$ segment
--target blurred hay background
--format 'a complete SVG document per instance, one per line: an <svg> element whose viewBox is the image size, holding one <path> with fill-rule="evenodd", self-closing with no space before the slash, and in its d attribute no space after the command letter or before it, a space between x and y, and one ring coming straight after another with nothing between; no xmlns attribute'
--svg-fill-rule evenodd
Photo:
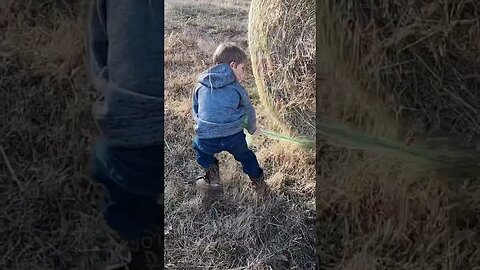
<svg viewBox="0 0 480 270"><path fill-rule="evenodd" d="M419 1L415 0L395 1L340 1L324 1L317 8L318 115L323 118L317 149L317 225L318 239L317 250L322 269L475 269L480 263L478 219L479 210L478 163L479 159L477 143L479 98L477 65L479 52L479 10L476 1ZM403 156L399 153L404 150L415 151L423 158L429 156L439 162L421 163L411 155ZM463 169L469 169L468 173L458 173Z"/></svg>
<svg viewBox="0 0 480 270"><path fill-rule="evenodd" d="M91 114L91 107L95 99L95 91L91 88L86 75L85 63L86 11L90 1L7 1L0 2L0 145L4 150L0 157L0 269L18 270L29 269L98 269L108 261L126 260L124 245L105 224L99 211L101 187L91 184L86 171L89 149L97 132Z"/></svg>

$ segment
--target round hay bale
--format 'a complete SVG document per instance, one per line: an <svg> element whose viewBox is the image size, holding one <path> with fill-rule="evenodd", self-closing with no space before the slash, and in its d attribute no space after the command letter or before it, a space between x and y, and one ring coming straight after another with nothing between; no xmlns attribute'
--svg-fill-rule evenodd
<svg viewBox="0 0 480 270"><path fill-rule="evenodd" d="M381 0L367 1L327 0L317 5L318 26L317 31L318 60L320 77L325 79L319 82L318 100L320 113L363 132L394 138L400 140L434 132L448 134L459 134L466 141L470 140L478 131L480 120L480 78L478 65L480 58L480 20L480 1L457 1L451 0L441 1Z"/></svg>
<svg viewBox="0 0 480 270"><path fill-rule="evenodd" d="M253 72L259 95L262 102L270 110L271 114L284 129L297 135L314 138L315 134L315 11L315 0L284 1L280 0L253 0L250 8L248 34L249 46Z"/></svg>

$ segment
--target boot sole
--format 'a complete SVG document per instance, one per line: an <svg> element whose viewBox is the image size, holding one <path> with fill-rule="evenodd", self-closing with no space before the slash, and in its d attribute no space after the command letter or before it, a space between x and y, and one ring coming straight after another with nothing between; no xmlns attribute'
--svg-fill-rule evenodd
<svg viewBox="0 0 480 270"><path fill-rule="evenodd" d="M223 192L223 188L221 185L217 184L211 184L204 181L206 180L202 179L200 179L195 182L196 187L201 190L215 193L219 193Z"/></svg>

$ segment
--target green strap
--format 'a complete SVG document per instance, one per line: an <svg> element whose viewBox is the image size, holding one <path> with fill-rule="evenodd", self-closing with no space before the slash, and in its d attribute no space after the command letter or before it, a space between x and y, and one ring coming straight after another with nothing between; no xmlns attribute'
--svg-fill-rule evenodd
<svg viewBox="0 0 480 270"><path fill-rule="evenodd" d="M295 144L308 149L313 149L315 146L315 140L304 139L298 138L293 137L282 134L268 130L262 129L258 129L260 135L262 135L269 138L281 141L283 141ZM251 136L248 132L244 132L247 134L247 144L250 145L252 141ZM248 124L248 120L246 116L244 116L243 119L244 124L244 128L247 128Z"/></svg>
<svg viewBox="0 0 480 270"><path fill-rule="evenodd" d="M261 135L263 135L269 138L287 142L302 146L302 147L306 148L311 149L315 148L315 140L303 139L295 138L271 131L262 129L259 129Z"/></svg>
<svg viewBox="0 0 480 270"><path fill-rule="evenodd" d="M416 162L425 162L431 164L439 170L444 171L449 175L454 175L477 174L480 170L480 152L469 150L455 150L431 149L408 146L396 140L366 135L352 130L345 126L332 121L319 120L316 125L317 135L332 140L338 145L359 150L365 150L369 151L373 150L390 153L390 155L398 156L402 156L408 160ZM259 129L259 134L269 138L296 144L308 149L315 149L315 140L297 138L267 130ZM252 139L250 134L246 131L247 137L247 142L250 146ZM244 127L247 127L248 121L245 116L244 123Z"/></svg>

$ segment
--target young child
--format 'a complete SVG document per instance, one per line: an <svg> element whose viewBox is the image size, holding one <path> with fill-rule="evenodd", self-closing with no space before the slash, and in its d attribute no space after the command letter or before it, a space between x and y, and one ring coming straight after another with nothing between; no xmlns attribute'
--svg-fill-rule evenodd
<svg viewBox="0 0 480 270"><path fill-rule="evenodd" d="M213 57L214 66L203 73L198 78L198 83L193 96L193 115L195 122L195 129L196 135L193 141L193 147L197 154L197 161L204 170L204 174L198 178L196 184L201 187L211 190L221 190L219 170L219 162L214 155L223 151L229 152L238 161L242 164L244 173L248 175L255 190L261 194L265 194L266 188L263 170L260 166L255 155L248 147L243 130L244 126L244 116L248 118L247 131L251 134L256 133L256 114L246 90L241 84L245 76L245 67L248 61L245 52L237 46L232 44L221 44L216 50Z"/></svg>

